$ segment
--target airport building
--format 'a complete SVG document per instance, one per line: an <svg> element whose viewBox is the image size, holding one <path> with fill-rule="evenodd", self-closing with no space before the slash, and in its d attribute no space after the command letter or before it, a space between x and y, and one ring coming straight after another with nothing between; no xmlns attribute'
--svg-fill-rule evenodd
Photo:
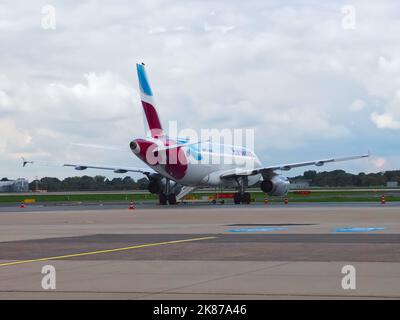
<svg viewBox="0 0 400 320"><path fill-rule="evenodd" d="M312 181L308 179L305 179L301 180L295 180L291 181L290 188L291 189L306 189L310 187L310 182Z"/></svg>
<svg viewBox="0 0 400 320"><path fill-rule="evenodd" d="M396 181L389 181L386 183L386 187L397 188L398 186L398 182Z"/></svg>
<svg viewBox="0 0 400 320"><path fill-rule="evenodd" d="M27 179L21 178L19 178L15 180L1 181L0 182L0 192L6 193L11 192L28 192L29 190L29 183Z"/></svg>

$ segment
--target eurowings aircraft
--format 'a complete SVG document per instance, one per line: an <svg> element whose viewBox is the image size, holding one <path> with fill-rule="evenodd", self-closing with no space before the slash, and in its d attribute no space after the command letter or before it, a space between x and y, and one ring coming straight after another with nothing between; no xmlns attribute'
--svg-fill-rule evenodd
<svg viewBox="0 0 400 320"><path fill-rule="evenodd" d="M261 181L260 186L262 191L271 196L283 196L288 193L290 186L289 180L284 176L277 173L278 169L286 171L294 168L313 165L321 166L327 163L350 160L368 157L369 154L332 158L302 162L263 166L254 152L246 148L208 142L192 142L187 139L168 137L163 129L153 98L153 93L147 77L144 64L137 64L137 72L145 121L149 133L147 137L134 139L129 145L132 152L136 156L148 166L144 168L117 166L102 166L78 163L74 164L62 164L66 167L72 167L77 170L96 169L111 170L117 173L135 172L145 174L149 180L148 191L154 194L158 194L160 205L170 204L174 205L185 196L199 187L210 186L233 187L238 189L233 198L235 204L250 203L250 193L246 192L247 188ZM202 160L207 157L210 161L206 163ZM32 162L23 160L25 165Z"/></svg>

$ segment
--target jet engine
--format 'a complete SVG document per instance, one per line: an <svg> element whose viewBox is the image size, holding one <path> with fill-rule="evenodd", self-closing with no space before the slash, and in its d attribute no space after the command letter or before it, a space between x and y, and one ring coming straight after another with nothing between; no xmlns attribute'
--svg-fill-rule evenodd
<svg viewBox="0 0 400 320"><path fill-rule="evenodd" d="M286 177L280 175L276 175L272 177L272 178L264 180L261 183L261 190L271 196L283 196L287 194L289 190L290 186L290 182L289 181Z"/></svg>
<svg viewBox="0 0 400 320"><path fill-rule="evenodd" d="M148 188L149 192L154 194L158 194L161 192L165 192L166 180L167 179L161 178L163 179L158 179L150 177L150 182L149 180ZM181 191L182 187L182 186L177 184L172 181L169 181L169 193L172 193L176 195Z"/></svg>
<svg viewBox="0 0 400 320"><path fill-rule="evenodd" d="M149 181L148 186L148 191L153 194L159 194L162 189L162 185L160 180L157 180L153 179Z"/></svg>
<svg viewBox="0 0 400 320"><path fill-rule="evenodd" d="M140 145L135 141L131 141L129 145L131 150L136 154L140 153L141 149L140 151Z"/></svg>

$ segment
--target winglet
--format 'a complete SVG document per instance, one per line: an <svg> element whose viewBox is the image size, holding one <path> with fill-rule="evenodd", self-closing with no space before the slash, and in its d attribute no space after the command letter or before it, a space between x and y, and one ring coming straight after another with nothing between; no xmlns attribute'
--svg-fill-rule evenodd
<svg viewBox="0 0 400 320"><path fill-rule="evenodd" d="M24 168L27 164L33 164L33 161L27 161L24 157L20 157L22 158L22 163Z"/></svg>
<svg viewBox="0 0 400 320"><path fill-rule="evenodd" d="M137 64L137 72L139 80L140 89L142 94L144 94L148 96L153 96L153 93L149 84L149 83L144 66L146 65L143 63L139 64Z"/></svg>

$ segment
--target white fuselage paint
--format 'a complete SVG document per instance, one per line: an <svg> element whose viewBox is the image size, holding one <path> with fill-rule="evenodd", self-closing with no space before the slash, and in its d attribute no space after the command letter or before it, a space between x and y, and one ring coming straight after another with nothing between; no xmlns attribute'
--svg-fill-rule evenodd
<svg viewBox="0 0 400 320"><path fill-rule="evenodd" d="M255 153L250 150L236 146L230 146L221 144L205 144L206 147L198 148L187 146L181 147L184 151L188 161L186 173L183 178L177 179L171 176L167 173L162 165L150 166L157 172L166 177L183 185L190 186L214 186L237 187L239 183L234 179L221 179L220 176L223 172L236 169L252 169L261 167L261 163ZM252 186L261 180L261 174L247 176L247 185ZM225 152L232 149L235 150L244 151L244 155L240 152ZM212 146L211 150L207 148L208 145Z"/></svg>

